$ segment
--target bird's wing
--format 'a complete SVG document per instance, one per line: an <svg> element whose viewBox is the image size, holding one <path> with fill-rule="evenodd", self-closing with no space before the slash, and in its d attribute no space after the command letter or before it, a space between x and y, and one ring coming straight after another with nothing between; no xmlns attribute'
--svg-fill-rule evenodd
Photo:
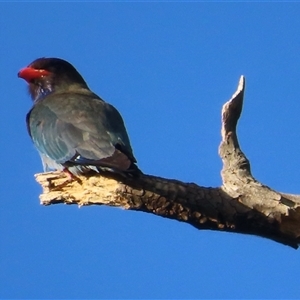
<svg viewBox="0 0 300 300"><path fill-rule="evenodd" d="M127 169L131 163L135 161L132 151L127 133L122 118L116 109L107 103L90 95L74 93L63 93L57 94L53 93L43 100L37 103L29 113L27 118L27 122L30 134L36 146L40 152L59 163L63 164L69 162L73 162L77 164L85 164L114 167L121 169Z"/></svg>

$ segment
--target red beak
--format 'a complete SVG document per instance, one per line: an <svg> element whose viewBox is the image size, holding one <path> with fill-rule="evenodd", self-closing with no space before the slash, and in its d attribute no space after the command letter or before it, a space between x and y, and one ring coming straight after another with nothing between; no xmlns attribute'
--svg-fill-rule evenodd
<svg viewBox="0 0 300 300"><path fill-rule="evenodd" d="M35 69L31 67L26 67L22 69L21 69L18 74L18 77L22 78L28 82L30 82L35 79L40 78L44 76L46 76L52 73L46 70L40 69Z"/></svg>

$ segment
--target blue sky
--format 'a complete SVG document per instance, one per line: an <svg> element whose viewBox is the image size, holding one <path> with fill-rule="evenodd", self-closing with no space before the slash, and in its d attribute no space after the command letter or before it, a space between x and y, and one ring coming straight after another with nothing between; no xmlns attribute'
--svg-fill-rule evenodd
<svg viewBox="0 0 300 300"><path fill-rule="evenodd" d="M139 167L146 173L214 187L221 185L220 172L222 166L218 153L220 138L220 114L222 106L236 89L240 75L246 75L246 90L244 106L238 129L241 148L251 161L253 174L259 180L277 190L292 193L300 193L300 150L299 135L300 93L299 89L300 69L300 3L208 3L153 2L29 3L2 3L0 5L1 72L0 77L2 90L0 128L2 165L0 195L0 298L299 298L300 252L265 239L251 236L198 230L186 224L143 213L126 211L116 208L91 206L81 208L63 205L44 207L39 204L40 186L34 181L34 174L43 171L40 159L26 131L25 116L31 106L25 82L17 78L17 71L39 57L58 57L68 60L79 70L93 91L118 108L124 118Z"/></svg>

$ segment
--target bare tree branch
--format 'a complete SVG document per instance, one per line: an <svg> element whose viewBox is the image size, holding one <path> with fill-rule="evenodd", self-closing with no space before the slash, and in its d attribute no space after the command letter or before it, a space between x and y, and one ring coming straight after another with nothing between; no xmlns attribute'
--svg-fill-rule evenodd
<svg viewBox="0 0 300 300"><path fill-rule="evenodd" d="M137 178L126 178L116 174L107 173L99 175L95 173L80 177L76 180L70 181L64 173L56 172L37 174L36 179L43 188L43 193L40 198L42 204L47 205L61 203L83 205L103 205L118 206L123 208L151 213L191 224L197 228L257 235L297 248L300 240L300 195L294 195L277 192L259 182L252 176L249 161L241 150L237 138L236 127L242 110L245 86L245 79L242 75L237 90L229 101L224 104L222 111L222 128L221 132L222 140L218 151L223 162L222 177L223 183L221 187L212 188L199 186L193 183L184 183L179 181L147 175L142 175Z"/></svg>

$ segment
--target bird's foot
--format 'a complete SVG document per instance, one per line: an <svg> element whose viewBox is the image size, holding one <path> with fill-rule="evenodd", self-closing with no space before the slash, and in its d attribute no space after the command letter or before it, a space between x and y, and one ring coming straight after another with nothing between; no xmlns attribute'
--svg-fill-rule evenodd
<svg viewBox="0 0 300 300"><path fill-rule="evenodd" d="M66 175L67 179L68 177L67 182L75 181L74 180L78 182L78 183L82 183L81 179L76 176L72 173L70 172L68 168L64 168L63 171L63 173Z"/></svg>

